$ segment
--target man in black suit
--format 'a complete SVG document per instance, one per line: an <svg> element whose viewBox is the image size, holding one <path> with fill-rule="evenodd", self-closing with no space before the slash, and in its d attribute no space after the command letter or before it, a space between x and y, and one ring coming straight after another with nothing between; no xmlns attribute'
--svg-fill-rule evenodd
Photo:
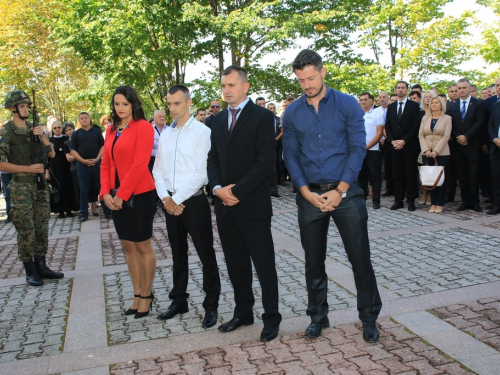
<svg viewBox="0 0 500 375"><path fill-rule="evenodd" d="M212 121L216 114L220 112L221 108L221 106L219 100L216 99L216 100L211 101L210 109L212 114L209 116L205 118L205 122L204 122L207 127L211 128L212 124Z"/></svg>
<svg viewBox="0 0 500 375"><path fill-rule="evenodd" d="M456 210L463 211L469 208L473 209L477 212L483 212L479 204L479 187L478 164L480 156L481 146L481 140L480 133L481 129L484 124L484 101L471 97L470 92L470 82L466 79L460 79L457 83L459 99L452 104L447 112L452 118L451 153L455 155L455 161L456 169L461 191L462 205Z"/></svg>
<svg viewBox="0 0 500 375"><path fill-rule="evenodd" d="M273 168L275 151L275 140L273 126L274 116L272 112L253 103L247 96L249 85L246 71L239 66L231 65L222 72L221 83L224 99L230 106L212 119L211 149L208 155L208 169L209 181L216 197L215 211L218 229L230 279L234 289L235 307L233 319L217 328L222 332L230 332L241 326L254 324L253 309L255 301L252 289L252 260L262 288L262 298L264 310L263 318L264 328L260 337L261 341L269 341L277 337L280 322L278 286L271 226L272 209L268 178Z"/></svg>
<svg viewBox="0 0 500 375"><path fill-rule="evenodd" d="M395 210L404 207L403 200L406 192L409 211L416 211L415 200L418 196L418 177L417 160L420 150L420 146L418 138L418 133L420 125L420 109L418 104L408 99L408 83L404 81L399 81L396 86L395 91L398 97L397 101L389 105L387 110L385 127L391 156L393 172L395 202L390 209Z"/></svg>
<svg viewBox="0 0 500 375"><path fill-rule="evenodd" d="M500 102L497 102L493 107L491 116L488 125L488 132L492 142L489 149L490 165L492 174L493 196L493 206L490 211L487 212L488 215L495 215L500 213Z"/></svg>

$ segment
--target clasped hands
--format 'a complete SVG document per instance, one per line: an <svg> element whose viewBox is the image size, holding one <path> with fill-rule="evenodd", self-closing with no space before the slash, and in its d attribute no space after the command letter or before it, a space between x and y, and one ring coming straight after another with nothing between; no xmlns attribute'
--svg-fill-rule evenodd
<svg viewBox="0 0 500 375"><path fill-rule="evenodd" d="M458 143L463 146L466 146L468 144L468 140L467 139L464 135L461 135L456 138Z"/></svg>
<svg viewBox="0 0 500 375"><path fill-rule="evenodd" d="M438 154L437 153L437 152L428 150L428 151L425 152L425 156L428 158L436 158Z"/></svg>
<svg viewBox="0 0 500 375"><path fill-rule="evenodd" d="M93 166L100 160L98 159L84 159L85 165L87 165L89 167Z"/></svg>
<svg viewBox="0 0 500 375"><path fill-rule="evenodd" d="M393 142L392 140L392 144L394 148L394 149L399 150L403 149L406 143L404 140L394 140Z"/></svg>
<svg viewBox="0 0 500 375"><path fill-rule="evenodd" d="M329 212L334 210L340 203L342 199L340 195L336 190L332 190L320 195L318 193L312 192L309 189L305 191L301 191L301 193L307 201L317 208L318 208L323 212Z"/></svg>
<svg viewBox="0 0 500 375"><path fill-rule="evenodd" d="M218 188L214 191L215 195L220 198L225 206L233 206L239 203L239 199L234 196L231 189L236 184L231 184L224 187Z"/></svg>
<svg viewBox="0 0 500 375"><path fill-rule="evenodd" d="M117 196L113 197L109 194L104 194L103 196L103 200L106 206L111 210L118 210L122 209L123 204L123 200Z"/></svg>
<svg viewBox="0 0 500 375"><path fill-rule="evenodd" d="M177 205L170 195L166 197L162 198L162 203L163 201L164 208L168 214L176 216L180 216L182 213L185 207L185 205L181 203L180 205Z"/></svg>

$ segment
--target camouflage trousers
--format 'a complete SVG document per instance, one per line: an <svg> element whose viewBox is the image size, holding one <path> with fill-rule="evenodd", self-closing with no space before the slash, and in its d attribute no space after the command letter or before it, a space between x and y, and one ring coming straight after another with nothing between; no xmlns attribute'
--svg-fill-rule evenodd
<svg viewBox="0 0 500 375"><path fill-rule="evenodd" d="M18 253L19 259L23 262L28 262L35 256L45 256L48 248L48 222L50 214L49 197L49 192L46 190L38 190L36 183L24 183L11 181L9 185L11 202L11 209L10 213L11 219L18 233L17 238Z"/></svg>

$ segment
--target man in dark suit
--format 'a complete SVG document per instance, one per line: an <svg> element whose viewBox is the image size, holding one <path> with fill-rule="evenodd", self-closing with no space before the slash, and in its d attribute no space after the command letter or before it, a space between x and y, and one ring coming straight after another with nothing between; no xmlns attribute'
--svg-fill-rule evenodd
<svg viewBox="0 0 500 375"><path fill-rule="evenodd" d="M420 109L418 104L408 99L408 83L404 81L399 81L396 86L395 91L398 97L397 101L389 105L387 110L385 127L390 150L393 170L394 188L395 203L391 206L390 210L396 210L404 207L403 201L406 192L409 211L416 211L415 200L418 196L418 179L417 159L420 151L420 146L418 138L418 134L420 123Z"/></svg>
<svg viewBox="0 0 500 375"><path fill-rule="evenodd" d="M249 85L246 71L239 66L231 65L222 72L221 83L224 99L230 106L212 119L211 149L208 155L208 169L209 181L216 197L215 211L218 229L230 279L234 289L235 307L233 319L217 328L222 332L230 332L241 326L254 324L253 309L255 301L252 289L252 260L262 288L262 299L264 310L263 318L264 328L260 337L261 341L269 341L277 337L280 322L278 286L271 226L272 209L268 178L273 168L275 149L275 140L273 126L274 116L272 112L253 103L247 96Z"/></svg>
<svg viewBox="0 0 500 375"><path fill-rule="evenodd" d="M478 164L480 156L481 146L481 139L480 134L481 128L484 124L484 101L471 97L470 92L470 82L466 79L460 79L457 83L459 99L452 104L447 112L452 118L451 153L455 155L455 161L456 169L461 191L462 205L456 210L461 211L468 209L473 209L477 212L483 212L479 204L479 187Z"/></svg>
<svg viewBox="0 0 500 375"><path fill-rule="evenodd" d="M492 172L493 198L493 206L490 211L487 212L488 215L495 215L500 213L500 102L497 102L493 107L491 116L488 125L488 130L489 136L492 141L489 151L491 172Z"/></svg>
<svg viewBox="0 0 500 375"><path fill-rule="evenodd" d="M207 127L211 128L212 124L212 121L215 116L215 115L219 113L221 109L221 106L219 100L216 99L211 102L210 109L212 114L209 116L205 118L205 122L204 122Z"/></svg>

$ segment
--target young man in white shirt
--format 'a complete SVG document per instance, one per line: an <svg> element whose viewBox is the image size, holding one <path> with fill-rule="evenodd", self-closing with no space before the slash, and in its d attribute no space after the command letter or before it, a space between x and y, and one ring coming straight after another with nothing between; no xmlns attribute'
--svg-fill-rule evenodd
<svg viewBox="0 0 500 375"><path fill-rule="evenodd" d="M209 328L216 324L218 316L217 311L221 286L213 243L213 236L210 206L202 187L208 183L207 170L207 156L211 145L210 138L211 130L190 115L189 110L192 102L189 91L185 86L177 85L168 90L167 101L169 110L174 122L161 133L153 173L157 192L163 203L166 211L166 225L173 256L173 287L169 294L172 304L158 319L170 319L189 310L187 300L189 295L186 291L189 277L188 264L188 250L187 235L190 234L203 267L203 289L206 294L203 304L205 311L202 327Z"/></svg>

